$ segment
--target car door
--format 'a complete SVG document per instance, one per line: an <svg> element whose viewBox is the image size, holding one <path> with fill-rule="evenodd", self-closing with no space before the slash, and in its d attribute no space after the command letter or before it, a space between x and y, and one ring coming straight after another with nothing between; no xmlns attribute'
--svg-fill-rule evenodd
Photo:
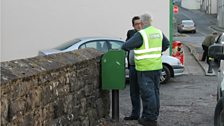
<svg viewBox="0 0 224 126"><path fill-rule="evenodd" d="M218 72L218 83L221 90L221 97L223 97L224 95L224 59L221 59L220 64L220 66ZM218 41L218 43L223 45L224 48L224 32L220 37Z"/></svg>
<svg viewBox="0 0 224 126"><path fill-rule="evenodd" d="M89 41L84 43L79 46L79 49L88 48L93 48L99 51L104 53L108 51L109 49L108 50L108 45L106 41L104 40L96 40L94 41Z"/></svg>
<svg viewBox="0 0 224 126"><path fill-rule="evenodd" d="M224 92L224 60L221 60L221 63L218 74L218 81L221 86L221 91ZM223 96L224 94L222 94L222 98Z"/></svg>

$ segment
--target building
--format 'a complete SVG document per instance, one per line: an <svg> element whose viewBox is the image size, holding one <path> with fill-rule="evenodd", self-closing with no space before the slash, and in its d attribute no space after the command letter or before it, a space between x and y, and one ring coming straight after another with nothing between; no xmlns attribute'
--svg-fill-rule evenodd
<svg viewBox="0 0 224 126"><path fill-rule="evenodd" d="M208 14L217 14L217 0L201 0L200 5L201 10Z"/></svg>
<svg viewBox="0 0 224 126"><path fill-rule="evenodd" d="M182 0L173 0L173 4L175 4L179 6L181 6L181 4Z"/></svg>
<svg viewBox="0 0 224 126"><path fill-rule="evenodd" d="M219 27L224 28L224 0L201 0L200 6L201 10L208 14L217 14L217 18L218 24Z"/></svg>
<svg viewBox="0 0 224 126"><path fill-rule="evenodd" d="M181 5L183 8L190 9L200 9L200 5L201 1L199 0L182 0Z"/></svg>
<svg viewBox="0 0 224 126"><path fill-rule="evenodd" d="M224 0L218 0L218 4L217 8L219 9L217 9L218 13L217 15L218 25L219 27L224 28Z"/></svg>

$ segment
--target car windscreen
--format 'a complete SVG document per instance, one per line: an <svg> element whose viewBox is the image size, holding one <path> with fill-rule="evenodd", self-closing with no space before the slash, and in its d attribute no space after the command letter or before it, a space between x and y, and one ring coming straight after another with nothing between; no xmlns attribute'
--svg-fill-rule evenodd
<svg viewBox="0 0 224 126"><path fill-rule="evenodd" d="M182 22L183 25L188 25L189 26L190 25L191 26L195 24L192 22Z"/></svg>
<svg viewBox="0 0 224 126"><path fill-rule="evenodd" d="M224 46L224 35L223 33L221 40L221 44L223 44Z"/></svg>
<svg viewBox="0 0 224 126"><path fill-rule="evenodd" d="M224 33L222 34L220 34L216 39L215 43L222 44L223 41L224 43Z"/></svg>
<svg viewBox="0 0 224 126"><path fill-rule="evenodd" d="M81 41L80 39L74 39L76 40L71 40L60 45L56 47L55 48L55 49L63 51L63 50L67 49L73 45Z"/></svg>

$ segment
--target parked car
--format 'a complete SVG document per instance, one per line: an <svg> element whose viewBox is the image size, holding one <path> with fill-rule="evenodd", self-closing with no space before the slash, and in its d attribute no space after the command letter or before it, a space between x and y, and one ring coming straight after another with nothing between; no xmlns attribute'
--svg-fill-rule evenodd
<svg viewBox="0 0 224 126"><path fill-rule="evenodd" d="M218 73L218 84L217 99L218 100L215 110L215 116L214 118L215 126L224 126L224 56L220 63L220 67Z"/></svg>
<svg viewBox="0 0 224 126"><path fill-rule="evenodd" d="M196 33L196 26L193 20L182 20L180 24L177 25L177 29L179 33L185 32L189 32Z"/></svg>
<svg viewBox="0 0 224 126"><path fill-rule="evenodd" d="M222 33L218 38L214 45L210 46L209 51L209 56L217 60L219 60L218 64L216 65L218 68L217 73L218 71L218 76L217 83L218 81L217 92L217 104L215 109L214 120L214 126L224 126L224 34Z"/></svg>
<svg viewBox="0 0 224 126"><path fill-rule="evenodd" d="M80 38L76 39L63 43L63 44L51 49L39 51L39 55L48 55L58 53L71 51L79 49L88 48L94 48L104 53L110 50L111 49L120 49L124 42L123 40L114 38L102 37L88 37L84 38ZM184 65L181 64L180 60L174 57L163 55L162 57L163 63L163 67L161 79L161 83L165 83L172 77L183 74L184 69ZM128 79L128 69L126 69L126 76Z"/></svg>

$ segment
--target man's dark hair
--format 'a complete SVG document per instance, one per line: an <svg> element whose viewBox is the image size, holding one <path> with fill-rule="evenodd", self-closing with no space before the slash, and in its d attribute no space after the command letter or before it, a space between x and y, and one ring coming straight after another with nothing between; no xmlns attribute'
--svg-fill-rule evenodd
<svg viewBox="0 0 224 126"><path fill-rule="evenodd" d="M134 16L132 19L132 24L134 27L134 21L136 20L140 20L140 17L138 16Z"/></svg>

